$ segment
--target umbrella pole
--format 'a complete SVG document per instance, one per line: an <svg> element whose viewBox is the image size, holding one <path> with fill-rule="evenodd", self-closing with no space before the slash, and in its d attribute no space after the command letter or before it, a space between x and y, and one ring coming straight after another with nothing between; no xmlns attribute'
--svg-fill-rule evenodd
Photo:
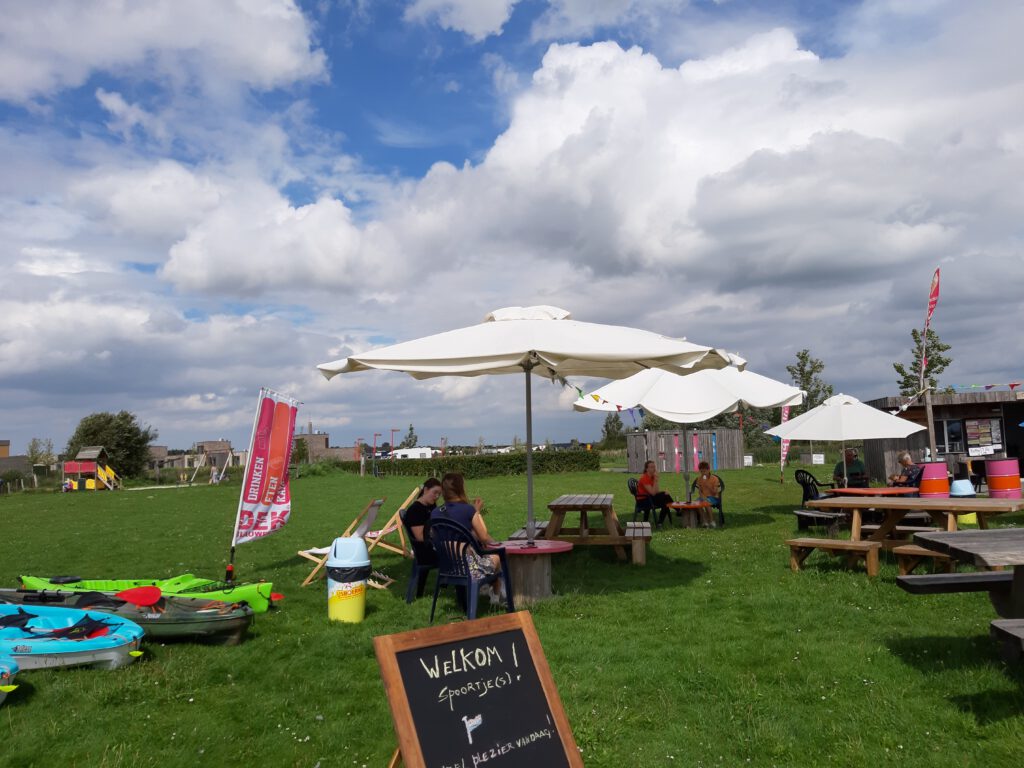
<svg viewBox="0 0 1024 768"><path fill-rule="evenodd" d="M533 501L533 478L532 453L533 449L532 430L532 393L531 374L532 364L524 365L525 377L526 425L526 463L527 485L527 546L534 546L535 532L535 527Z"/></svg>

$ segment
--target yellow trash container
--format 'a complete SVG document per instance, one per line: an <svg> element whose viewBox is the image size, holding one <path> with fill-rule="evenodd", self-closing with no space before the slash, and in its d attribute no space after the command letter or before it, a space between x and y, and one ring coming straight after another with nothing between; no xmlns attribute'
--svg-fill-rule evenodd
<svg viewBox="0 0 1024 768"><path fill-rule="evenodd" d="M366 594L366 583L371 571L369 557L364 539L360 537L339 537L333 542L329 558L326 564L327 576L328 613L329 620L356 623L363 621L365 616Z"/></svg>

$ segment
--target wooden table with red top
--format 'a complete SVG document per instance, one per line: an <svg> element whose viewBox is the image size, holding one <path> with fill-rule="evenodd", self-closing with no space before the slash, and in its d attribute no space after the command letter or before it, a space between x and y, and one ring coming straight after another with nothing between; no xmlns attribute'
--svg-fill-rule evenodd
<svg viewBox="0 0 1024 768"><path fill-rule="evenodd" d="M670 509L677 510L681 515L682 522L684 527L693 528L699 527L700 523L700 510L704 508L711 508L711 503L705 500L696 500L688 502L672 502L667 505Z"/></svg>
<svg viewBox="0 0 1024 768"><path fill-rule="evenodd" d="M828 492L834 496L872 496L876 497L909 496L919 492L918 487L908 486L890 486L892 487L862 488L835 488Z"/></svg>
<svg viewBox="0 0 1024 768"><path fill-rule="evenodd" d="M509 568L510 581L516 607L530 605L552 596L552 555L571 551L573 546L572 542L548 540L539 537L531 544L522 539L508 540L497 544L505 549Z"/></svg>

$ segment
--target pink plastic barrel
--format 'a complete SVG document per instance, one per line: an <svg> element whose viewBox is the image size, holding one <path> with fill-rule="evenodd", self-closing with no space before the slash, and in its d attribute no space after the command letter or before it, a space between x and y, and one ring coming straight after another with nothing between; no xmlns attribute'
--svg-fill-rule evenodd
<svg viewBox="0 0 1024 768"><path fill-rule="evenodd" d="M924 468L919 483L919 496L923 498L949 498L949 482L946 462L941 462L923 462L918 465Z"/></svg>
<svg viewBox="0 0 1024 768"><path fill-rule="evenodd" d="M986 461L986 481L988 486L990 498L1022 498L1021 484L1018 458L991 460Z"/></svg>

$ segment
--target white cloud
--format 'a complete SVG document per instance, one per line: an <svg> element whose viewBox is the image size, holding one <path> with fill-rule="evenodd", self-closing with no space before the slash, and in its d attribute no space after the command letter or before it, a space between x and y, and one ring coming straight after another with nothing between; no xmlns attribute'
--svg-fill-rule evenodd
<svg viewBox="0 0 1024 768"><path fill-rule="evenodd" d="M196 82L207 88L221 89L228 82L239 82L258 89L271 89L299 81L324 77L325 61L324 52L311 48L309 24L291 0L232 0L210 3L200 0L154 0L139 5L115 0L52 0L43 6L33 3L6 3L0 33L0 99L21 103L53 95L57 91L82 85L94 72L130 72L138 78L153 76L183 83Z"/></svg>
<svg viewBox="0 0 1024 768"><path fill-rule="evenodd" d="M504 25L510 18L514 7L520 0L412 0L404 12L404 16L407 20L420 22L435 19L440 26L444 28L463 32L474 40L479 41L491 35L500 34Z"/></svg>
<svg viewBox="0 0 1024 768"><path fill-rule="evenodd" d="M199 222L204 215L215 209L226 195L226 190L217 180L193 171L172 160L162 160L141 167L97 168L69 185L68 198L83 211L88 211L93 219L102 221L116 231L126 231L155 236L177 238L183 236L188 226Z"/></svg>

